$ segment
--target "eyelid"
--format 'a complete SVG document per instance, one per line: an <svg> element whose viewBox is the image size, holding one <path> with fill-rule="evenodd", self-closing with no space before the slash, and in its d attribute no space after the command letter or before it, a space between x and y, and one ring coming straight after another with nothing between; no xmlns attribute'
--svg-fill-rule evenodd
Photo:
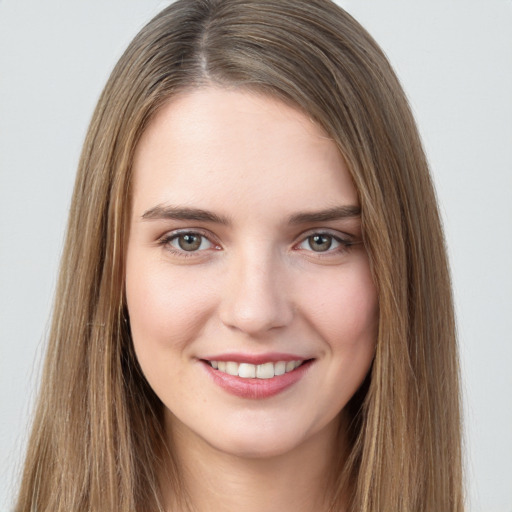
<svg viewBox="0 0 512 512"><path fill-rule="evenodd" d="M326 258L341 254L348 250L352 246L361 242L351 235L347 233L343 233L339 231L327 228L319 228L315 229L311 229L301 234L293 245L293 249L306 252L313 255L317 258ZM331 248L325 251L314 251L310 249L301 248L300 246L307 241L308 238L315 235L322 235L332 237L339 244L337 247Z"/></svg>
<svg viewBox="0 0 512 512"><path fill-rule="evenodd" d="M297 238L296 244L302 242L308 238L314 235L325 235L330 236L337 240L341 243L352 244L357 243L356 239L353 235L333 229L327 228L314 228L306 231L300 234Z"/></svg>
<svg viewBox="0 0 512 512"><path fill-rule="evenodd" d="M157 239L157 243L170 252L185 257L189 257L200 254L212 249L218 250L222 249L215 236L210 232L200 228L180 228L169 231ZM211 247L204 249L193 251L185 251L170 245L171 241L184 234L191 234L198 235L210 241Z"/></svg>
<svg viewBox="0 0 512 512"><path fill-rule="evenodd" d="M363 242L353 235L333 229L327 228L313 228L301 233L293 244L292 249L306 252L312 254L317 258L324 258L331 257L349 250L351 246L362 243ZM211 250L221 250L222 248L216 237L209 231L202 228L179 228L167 232L157 239L157 243L171 253L181 257L197 257ZM190 251L183 250L170 245L170 242L183 234L194 234L206 238L212 246L205 249ZM314 235L324 235L329 236L338 242L338 246L327 250L323 252L305 249L300 247L307 239Z"/></svg>

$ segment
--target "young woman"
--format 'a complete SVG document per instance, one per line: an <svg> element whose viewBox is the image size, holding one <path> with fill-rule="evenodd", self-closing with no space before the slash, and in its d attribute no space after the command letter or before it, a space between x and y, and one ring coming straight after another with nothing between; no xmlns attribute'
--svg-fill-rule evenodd
<svg viewBox="0 0 512 512"><path fill-rule="evenodd" d="M458 368L449 275L435 197L415 124L400 86L384 55L370 36L345 12L327 0L178 0L149 23L133 41L114 70L96 109L83 151L74 194L42 387L16 511L229 511L236 510L365 511L462 511Z"/></svg>

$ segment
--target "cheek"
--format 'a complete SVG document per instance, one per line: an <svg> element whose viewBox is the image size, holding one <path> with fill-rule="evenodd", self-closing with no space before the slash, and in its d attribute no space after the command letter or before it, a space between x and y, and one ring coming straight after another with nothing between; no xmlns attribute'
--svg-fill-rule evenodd
<svg viewBox="0 0 512 512"><path fill-rule="evenodd" d="M377 335L378 319L378 301L376 289L367 264L361 263L342 270L333 275L326 275L311 288L307 294L303 290L303 296L307 298L307 314L310 320L320 332L333 350L342 345L348 349L353 348L357 350L369 347L373 351Z"/></svg>
<svg viewBox="0 0 512 512"><path fill-rule="evenodd" d="M159 261L157 264L144 266L138 264L136 268L127 267L126 290L127 303L133 340L136 351L140 353L145 347L177 349L186 347L189 340L194 337L201 324L201 318L209 311L211 301L206 290L202 289L200 276L191 272L177 273L170 272L166 265Z"/></svg>

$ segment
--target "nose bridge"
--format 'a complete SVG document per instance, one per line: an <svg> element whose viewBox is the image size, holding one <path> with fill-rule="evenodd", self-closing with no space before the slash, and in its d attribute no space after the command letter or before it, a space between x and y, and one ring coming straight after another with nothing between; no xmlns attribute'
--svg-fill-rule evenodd
<svg viewBox="0 0 512 512"><path fill-rule="evenodd" d="M277 327L283 327L289 323L293 315L293 310L286 292L286 274L281 258L273 252L271 247L255 249L248 247L235 255L230 263L220 314L224 324L249 334L256 335Z"/></svg>

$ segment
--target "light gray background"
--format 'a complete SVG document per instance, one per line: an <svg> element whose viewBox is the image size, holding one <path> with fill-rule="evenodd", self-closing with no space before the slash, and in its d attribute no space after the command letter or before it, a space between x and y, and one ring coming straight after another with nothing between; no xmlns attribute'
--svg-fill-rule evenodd
<svg viewBox="0 0 512 512"><path fill-rule="evenodd" d="M464 389L468 501L470 512L512 512L512 71L512 0L342 0L338 1L371 32L389 56L404 85L416 115L433 170L448 238L458 316ZM69 201L81 144L98 95L114 63L131 38L166 2L155 0L66 1L62 0L0 0L0 510L9 509L16 475L20 468L48 320Z"/></svg>

